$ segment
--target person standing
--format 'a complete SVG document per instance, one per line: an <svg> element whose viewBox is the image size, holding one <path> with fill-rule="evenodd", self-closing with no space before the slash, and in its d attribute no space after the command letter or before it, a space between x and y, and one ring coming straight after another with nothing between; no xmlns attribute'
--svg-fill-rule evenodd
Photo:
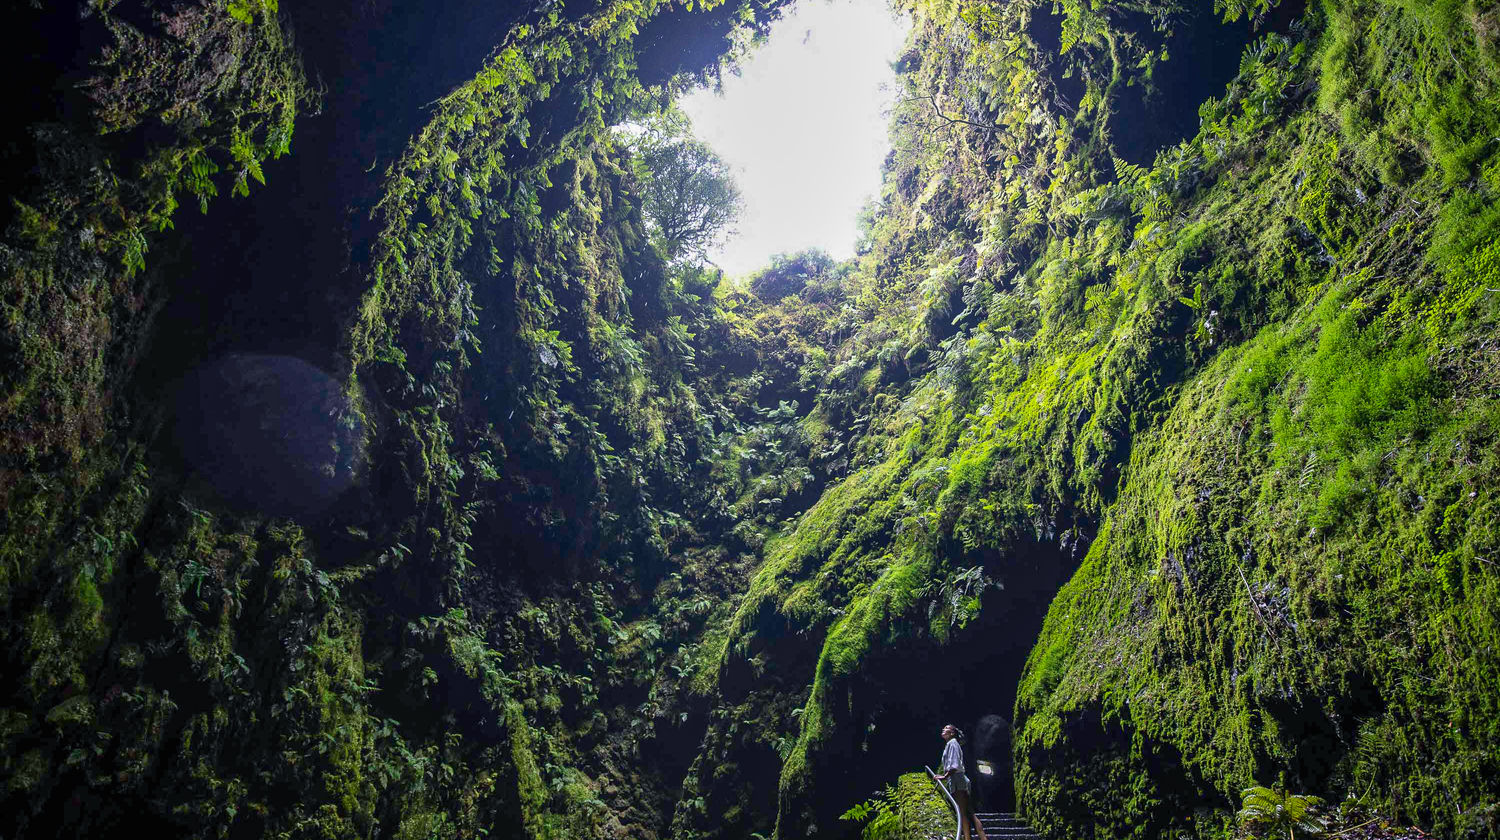
<svg viewBox="0 0 1500 840"><path fill-rule="evenodd" d="M960 743L963 733L950 723L942 728L940 735L946 742L940 763L939 773L933 774L935 779L946 783L960 812L959 823L963 840L967 840L971 837L969 827L972 824L979 840L987 840L983 826L974 814L970 802L970 782L965 772L963 755Z"/></svg>

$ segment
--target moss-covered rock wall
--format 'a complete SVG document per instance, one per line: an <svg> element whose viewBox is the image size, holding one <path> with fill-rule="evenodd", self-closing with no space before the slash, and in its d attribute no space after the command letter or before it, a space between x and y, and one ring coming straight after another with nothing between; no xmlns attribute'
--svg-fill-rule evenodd
<svg viewBox="0 0 1500 840"><path fill-rule="evenodd" d="M169 12L117 3L83 6L85 34L13 155L15 191L6 274L5 776L7 834L90 833L133 821L198 834L465 836L491 831L549 836L655 833L670 810L671 774L639 765L639 744L666 726L668 694L692 663L681 646L736 589L749 560L725 510L743 481L734 441L759 421L757 385L731 386L756 365L755 330L719 311L715 275L669 262L645 234L638 185L607 126L651 102L640 77L662 84L712 65L732 21L755 21L753 8L501 9L491 39L465 75L434 92L446 65L413 59L410 81L392 66L415 8L306 10L217 1ZM282 172L294 187L261 197L272 159L288 151L299 107L311 113L314 159ZM28 37L66 37L75 8L17 13ZM653 34L657 12L691 18L706 58ZM297 33L331 39L303 48L322 84L308 82L294 42ZM394 112L372 125L372 103ZM217 284L218 301L192 283Z"/></svg>
<svg viewBox="0 0 1500 840"><path fill-rule="evenodd" d="M726 699L777 708L731 689L745 667L773 672L796 707L796 740L780 770L779 835L829 830L839 803L859 800L880 778L856 756L878 753L885 723L908 725L943 667L886 665L924 647L958 668L974 645L1003 650L1014 633L968 619L966 608L1025 618L1024 583L1070 574L1019 679L1013 771L1021 808L1048 837L1222 836L1232 831L1239 789L1257 780L1338 800L1347 795L1448 835L1493 836L1494 697L1492 403L1493 274L1493 150L1494 10L1482 4L1216 8L1250 42L1213 97L1198 102L1169 70L1183 38L1213 29L1202 10L920 4L884 199L853 282L880 317L841 349L818 408L841 421L841 391L864 389L863 460L768 550L740 608L721 671ZM1178 142L1141 130L1137 88L1199 118ZM971 569L1010 588L976 594ZM1016 677L975 670L966 679L987 686Z"/></svg>
<svg viewBox="0 0 1500 840"><path fill-rule="evenodd" d="M163 8L121 0L14 10L17 57L56 68L19 106L29 130L6 136L0 396L1 781L6 835L92 834L126 822L209 836L805 837L858 831L838 816L936 749L936 726L996 711L1015 720L1011 769L1019 808L1048 838L1229 836L1237 791L1252 780L1367 805L1445 836L1497 836L1496 363L1500 12L1492 2L1125 4L914 0L884 186L855 259L779 258L740 288L661 243L645 210L650 176L615 125L651 114L776 16L778 4L454 4L437 15L405 2L307 7L221 0ZM448 28L463 29L441 56L412 47Z"/></svg>

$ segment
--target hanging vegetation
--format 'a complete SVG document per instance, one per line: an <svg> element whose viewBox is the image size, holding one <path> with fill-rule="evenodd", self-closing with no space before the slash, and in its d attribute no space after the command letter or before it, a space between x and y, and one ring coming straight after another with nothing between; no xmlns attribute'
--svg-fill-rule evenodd
<svg viewBox="0 0 1500 840"><path fill-rule="evenodd" d="M905 773L934 758L944 698L965 697L1013 720L1008 758L1017 807L1046 838L1220 838L1417 825L1447 838L1500 838L1500 364L1500 7L1490 0L1218 3L914 0L883 185L853 259L790 253L734 283L704 259L735 218L739 193L722 159L688 132L672 97L721 73L780 13L780 2L416 3L72 0L11 11L22 65L46 44L53 77L19 104L26 126L0 152L9 199L0 255L0 835L94 834L124 824L200 836L704 838L911 836L936 819L929 781ZM455 21L447 53L407 37L419 21Z"/></svg>

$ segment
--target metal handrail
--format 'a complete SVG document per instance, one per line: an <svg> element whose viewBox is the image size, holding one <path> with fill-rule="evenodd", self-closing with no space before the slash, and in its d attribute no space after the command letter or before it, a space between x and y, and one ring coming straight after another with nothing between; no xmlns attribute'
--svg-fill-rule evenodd
<svg viewBox="0 0 1500 840"><path fill-rule="evenodd" d="M945 785L936 778L936 774L930 768L924 765L924 770L926 770L928 777L933 783L942 793L944 797L952 807L955 813L956 825L954 839L960 840L963 826L961 809L958 804Z"/></svg>

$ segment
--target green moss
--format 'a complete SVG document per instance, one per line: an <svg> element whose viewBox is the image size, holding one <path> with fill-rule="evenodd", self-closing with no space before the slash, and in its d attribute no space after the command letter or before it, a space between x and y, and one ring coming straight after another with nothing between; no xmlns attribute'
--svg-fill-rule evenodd
<svg viewBox="0 0 1500 840"><path fill-rule="evenodd" d="M1187 831L1186 814L1170 812L1180 783L1134 748L1095 756L1104 763L1084 773L1038 757L1067 755L1078 716L1101 715L1128 743L1171 744L1188 776L1228 797L1266 762L1286 767L1302 787L1341 792L1379 778L1383 804L1412 819L1456 826L1461 818L1448 797L1484 797L1457 779L1485 774L1490 761L1470 738L1433 740L1413 715L1476 721L1486 718L1484 691L1442 685L1462 672L1490 673L1494 666L1481 656L1429 682L1410 678L1410 656L1436 655L1430 632L1486 638L1495 632L1489 621L1474 622L1474 596L1495 586L1494 576L1469 559L1472 545L1493 542L1490 527L1471 517L1485 507L1493 458L1453 458L1454 447L1493 434L1493 408L1471 403L1468 375L1441 375L1428 366L1434 352L1428 307L1449 306L1450 296L1429 295L1416 306L1371 304L1402 292L1371 272L1355 271L1326 286L1290 322L1222 355L1188 387L1162 430L1137 443L1126 490L1079 572L1053 605L1041 640L1028 665L1017 712L1025 727L1017 746L1024 808L1053 831L1089 818L1068 802L1094 797L1127 774L1141 793L1106 819L1119 828L1168 820ZM1301 728L1308 715L1351 716L1390 735L1398 727L1407 735L1377 750L1374 736L1324 728L1316 745ZM1442 771L1428 771L1416 755L1443 749ZM1445 332L1438 345L1461 339L1462 329ZM1204 667L1224 654L1230 659L1223 667ZM1219 830L1199 824L1202 837Z"/></svg>
<svg viewBox="0 0 1500 840"><path fill-rule="evenodd" d="M1496 151L1487 138L1495 135L1496 64L1493 60L1493 10L1489 4L1459 1L1417 5L1395 2L1330 3L1324 5L1328 31L1321 49L1323 82L1319 95L1323 108L1339 115L1346 140L1390 181L1409 177L1416 165L1409 157L1415 153L1433 162L1451 183L1463 180Z"/></svg>
<svg viewBox="0 0 1500 840"><path fill-rule="evenodd" d="M845 813L840 819L863 821L861 836L866 840L923 840L927 838L945 836L952 829L954 820L953 811L928 774L920 772L903 774L893 785L888 785L883 792Z"/></svg>
<svg viewBox="0 0 1500 840"><path fill-rule="evenodd" d="M784 797L788 791L805 792L816 787L816 776L809 762L809 753L827 749L835 728L846 723L849 684L873 646L887 641L917 602L920 589L928 580L932 570L929 564L913 563L888 567L868 590L854 599L845 615L830 627L820 655L811 691L803 711L799 737L781 770L781 786ZM778 823L778 835L784 828ZM796 815L800 823L804 816Z"/></svg>
<svg viewBox="0 0 1500 840"><path fill-rule="evenodd" d="M1016 766L1023 809L1050 836L1225 836L1236 790L1271 767L1301 789L1362 794L1443 833L1493 834L1496 650L1496 378L1488 359L1497 318L1495 9L1473 1L1326 3L1290 32L1257 41L1223 95L1201 105L1202 131L1137 165L1117 158L1132 86L1150 84L1183 11L1167 4L920 2L884 191L857 259L758 290L730 289L710 268L673 262L646 234L638 166L607 126L651 109L637 65L686 24L763 26L775 9L626 2L544 10L508 32L475 76L432 104L431 119L380 179L363 296L343 346L371 460L370 480L326 521L268 522L185 498L169 467L148 473L104 393L129 393L125 348L146 330L147 250L165 237L178 199L244 190L286 146L305 89L272 4L235 0L174 9L171 44L120 43L95 66L102 129L163 128L143 160L106 162L88 138L50 137L55 192L26 198L7 237L4 328L17 360L0 396L6 439L0 565L7 642L25 659L2 731L18 813L42 813L58 774L81 773L103 802L138 803L200 835L472 837L486 830L533 837L724 836L826 830L833 790L887 685L873 685L891 648L957 644L980 602L957 581L1020 574L1101 526L1021 675ZM205 101L176 102L153 77L192 83L212 53L244 72ZM1226 16L1262 16L1274 3L1231 2Z"/></svg>
<svg viewBox="0 0 1500 840"><path fill-rule="evenodd" d="M0 386L0 425L5 455L30 468L57 456L76 466L113 426L110 383L128 374L129 351L148 322L154 287L142 273L148 249L169 228L184 192L205 209L222 188L248 195L248 178L263 182L262 163L288 153L295 117L316 99L272 7L245 20L234 15L232 6L214 0L163 12L160 28L146 36L111 7L92 10L113 39L90 64L92 76L78 85L87 103L75 126L53 123L37 127L38 187L30 194L13 196L19 211L0 248L0 283L5 290L0 312L7 364ZM150 134L143 151L133 158L116 159L97 135ZM10 492L14 476L0 480L0 492Z"/></svg>

